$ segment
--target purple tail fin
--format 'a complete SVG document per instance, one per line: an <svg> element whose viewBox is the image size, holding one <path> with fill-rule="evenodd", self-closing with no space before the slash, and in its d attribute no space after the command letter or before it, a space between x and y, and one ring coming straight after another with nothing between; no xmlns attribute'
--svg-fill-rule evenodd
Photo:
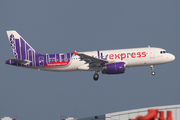
<svg viewBox="0 0 180 120"><path fill-rule="evenodd" d="M22 60L31 60L31 61L35 60L35 57L38 53L24 40L16 31L12 30L13 31L6 31L7 33L8 38L10 42L14 57L17 59Z"/></svg>

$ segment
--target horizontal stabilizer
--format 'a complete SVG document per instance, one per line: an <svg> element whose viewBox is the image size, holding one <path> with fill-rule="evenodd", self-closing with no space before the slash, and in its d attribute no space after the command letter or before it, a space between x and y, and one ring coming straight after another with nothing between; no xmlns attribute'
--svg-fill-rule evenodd
<svg viewBox="0 0 180 120"><path fill-rule="evenodd" d="M26 65L30 63L31 61L27 60L23 60L12 58L10 60L14 61L14 62Z"/></svg>

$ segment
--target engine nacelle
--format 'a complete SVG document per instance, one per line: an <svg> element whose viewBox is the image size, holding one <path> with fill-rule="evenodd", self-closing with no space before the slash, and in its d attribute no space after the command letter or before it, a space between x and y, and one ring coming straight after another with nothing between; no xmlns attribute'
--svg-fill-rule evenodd
<svg viewBox="0 0 180 120"><path fill-rule="evenodd" d="M108 64L102 68L102 74L121 74L125 72L125 62L116 62L118 63L114 63Z"/></svg>

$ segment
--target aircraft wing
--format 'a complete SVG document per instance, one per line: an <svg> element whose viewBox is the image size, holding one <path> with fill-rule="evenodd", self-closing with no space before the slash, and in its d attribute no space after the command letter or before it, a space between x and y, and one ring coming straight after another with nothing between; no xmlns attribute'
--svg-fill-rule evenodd
<svg viewBox="0 0 180 120"><path fill-rule="evenodd" d="M89 64L89 67L98 67L102 66L106 63L108 63L108 61L93 57L90 56L82 53L73 52L76 53L74 54L80 56L81 61L84 61Z"/></svg>

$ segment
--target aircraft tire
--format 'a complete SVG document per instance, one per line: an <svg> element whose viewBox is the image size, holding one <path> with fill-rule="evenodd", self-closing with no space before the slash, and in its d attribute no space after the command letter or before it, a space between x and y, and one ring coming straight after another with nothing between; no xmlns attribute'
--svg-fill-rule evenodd
<svg viewBox="0 0 180 120"><path fill-rule="evenodd" d="M96 82L98 80L99 76L98 74L94 74L93 78Z"/></svg>
<svg viewBox="0 0 180 120"><path fill-rule="evenodd" d="M154 77L155 73L153 70L151 73Z"/></svg>

